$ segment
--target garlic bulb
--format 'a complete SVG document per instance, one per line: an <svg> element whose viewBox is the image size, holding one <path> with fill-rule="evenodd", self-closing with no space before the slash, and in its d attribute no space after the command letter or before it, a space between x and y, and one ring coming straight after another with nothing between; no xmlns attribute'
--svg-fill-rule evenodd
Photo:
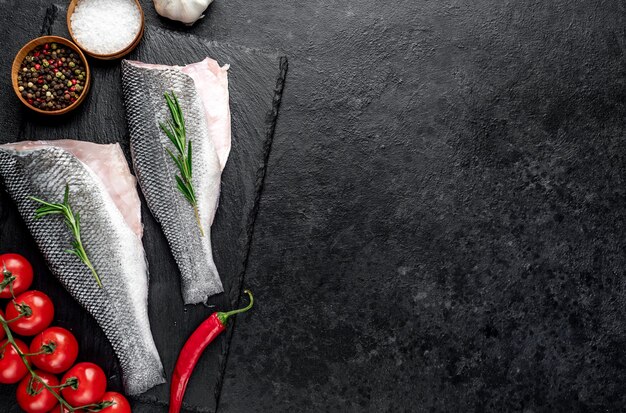
<svg viewBox="0 0 626 413"><path fill-rule="evenodd" d="M205 15L202 14L213 0L153 0L157 13L162 16L174 20L180 21L190 26Z"/></svg>

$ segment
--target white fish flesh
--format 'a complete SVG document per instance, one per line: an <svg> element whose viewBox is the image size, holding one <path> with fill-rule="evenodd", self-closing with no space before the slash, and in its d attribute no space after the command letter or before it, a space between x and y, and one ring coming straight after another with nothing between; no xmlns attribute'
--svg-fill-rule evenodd
<svg viewBox="0 0 626 413"><path fill-rule="evenodd" d="M124 97L134 168L150 210L162 228L181 273L181 285L183 300L187 305L206 301L209 296L223 292L222 284L213 259L210 230L218 205L221 181L221 173L226 163L231 147L231 128L227 72L228 66L220 67L215 60L207 58L203 61L182 67L149 64L132 61L122 61L122 77ZM176 166L166 151L174 147L158 125L170 119L170 114L163 95L172 91L177 97L185 119L187 138L193 145L193 173L192 182L196 195L201 224L205 235L200 234L192 207L177 188L175 177L178 173Z"/></svg>
<svg viewBox="0 0 626 413"><path fill-rule="evenodd" d="M152 336L148 315L148 270L141 238L142 232L140 205L135 179L130 172L125 158L118 144L104 145L70 140L24 142L0 145L0 175L8 192L13 199L53 273L71 294L95 319L111 343L120 363L126 392L130 395L140 394L154 386L165 382L162 365ZM71 245L72 235L60 216L49 216L35 221L35 210L39 205L28 197L33 196L52 202L62 202L66 183L69 187L71 207L81 218L81 238L88 255L102 282L103 288L99 287L89 269L75 256L66 252Z"/></svg>

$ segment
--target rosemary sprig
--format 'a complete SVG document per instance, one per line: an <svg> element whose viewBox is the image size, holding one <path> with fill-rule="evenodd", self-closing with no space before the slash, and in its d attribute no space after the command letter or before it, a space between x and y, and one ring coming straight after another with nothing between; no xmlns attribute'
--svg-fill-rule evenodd
<svg viewBox="0 0 626 413"><path fill-rule="evenodd" d="M176 95L172 91L170 95L166 92L164 96L170 112L172 119L168 120L166 124L160 122L160 127L167 136L174 146L176 150L176 155L168 148L167 151L179 170L180 176L176 175L175 177L179 191L183 194L194 210L195 217L199 227L201 236L204 237L204 233L201 222L195 192L192 183L192 141L187 141L184 117Z"/></svg>
<svg viewBox="0 0 626 413"><path fill-rule="evenodd" d="M48 215L62 215L68 228L70 229L74 238L72 242L72 249L65 250L67 252L76 255L91 271L99 287L102 288L102 283L85 250L81 239L80 228L80 216L78 212L74 213L69 202L69 186L66 184L64 198L62 203L52 203L33 197L29 198L43 205L35 211L35 218L38 219Z"/></svg>

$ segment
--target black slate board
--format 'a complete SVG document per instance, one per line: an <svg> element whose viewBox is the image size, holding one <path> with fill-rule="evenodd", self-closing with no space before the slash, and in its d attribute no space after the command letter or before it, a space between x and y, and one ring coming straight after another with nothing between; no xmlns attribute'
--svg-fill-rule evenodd
<svg viewBox="0 0 626 413"><path fill-rule="evenodd" d="M178 271L169 252L165 238L144 203L142 213L145 227L144 244L150 268L150 314L153 334L168 376L185 339L201 321L217 309L229 309L239 305L249 246L265 171L287 68L287 60L284 56L206 40L193 36L147 27L142 43L128 58L153 63L182 65L200 60L207 56L231 65L229 72L233 137L231 154L223 174L220 204L212 231L214 257L224 285L225 293L212 298L208 308L201 305L184 307L179 291ZM119 62L102 62L91 60L93 79L92 89L82 107L63 119L39 117L24 109L20 133L0 135L0 143L28 139L50 139L71 138L103 143L120 142L129 160L128 139L121 94ZM50 274L9 197L2 190L0 201L0 250L20 252L33 261L37 274L36 287L48 293L57 305L57 323L74 331L80 339L82 360L95 361L106 369L111 389L121 390L120 372L110 345L92 318L81 309ZM216 410L232 329L209 348L198 366L187 391L185 409L191 412L208 412ZM169 393L167 385L161 385L133 400L133 412L165 412ZM51 5L46 14L42 32L68 37L64 8ZM19 410L14 404L13 388L0 385L0 410L10 412Z"/></svg>

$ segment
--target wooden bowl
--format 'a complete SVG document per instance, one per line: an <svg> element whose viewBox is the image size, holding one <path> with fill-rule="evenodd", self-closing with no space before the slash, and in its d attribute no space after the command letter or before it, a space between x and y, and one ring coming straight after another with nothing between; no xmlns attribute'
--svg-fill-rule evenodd
<svg viewBox="0 0 626 413"><path fill-rule="evenodd" d="M134 0L135 3L139 10L141 19L140 29L135 38L127 47L117 52L110 54L98 54L91 51L82 46L77 40L74 35L71 24L71 17L73 14L79 0L71 0L68 7L66 19L69 32L72 39L86 54L100 60L112 60L121 58L132 51L139 43L143 35L145 22L143 10L139 1L140 0Z"/></svg>
<svg viewBox="0 0 626 413"><path fill-rule="evenodd" d="M79 47L66 38L55 36L43 36L34 39L27 43L17 54L13 62L11 72L12 83L14 91L22 103L35 112L47 115L63 115L77 108L85 99L89 90L91 82L91 78L90 69L86 58ZM42 110L31 105L27 101L21 94L18 83L18 73L20 72L22 63L27 54L36 47L46 43L56 43L61 44L71 49L76 52L85 66L86 71L86 75L84 88L77 100L63 109L51 111Z"/></svg>

